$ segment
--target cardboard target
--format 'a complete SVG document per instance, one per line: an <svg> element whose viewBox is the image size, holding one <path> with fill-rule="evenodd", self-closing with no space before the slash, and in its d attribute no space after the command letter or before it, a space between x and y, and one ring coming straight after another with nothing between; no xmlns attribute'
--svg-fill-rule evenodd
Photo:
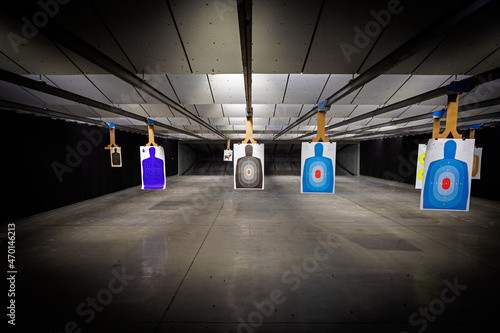
<svg viewBox="0 0 500 333"><path fill-rule="evenodd" d="M425 144L419 144L418 147L418 153L416 169L416 174L415 189L421 189L422 187L423 176L425 159L425 153L427 145Z"/></svg>
<svg viewBox="0 0 500 333"><path fill-rule="evenodd" d="M469 211L471 177L473 161L474 140L448 139L431 139L428 143L425 158L423 186L421 194L420 209L443 210L454 210Z"/></svg>
<svg viewBox="0 0 500 333"><path fill-rule="evenodd" d="M234 159L236 163L234 165L234 189L264 189L264 170L263 166L264 158L264 144L238 144L233 146L234 152Z"/></svg>
<svg viewBox="0 0 500 333"><path fill-rule="evenodd" d="M475 148L474 151L473 163L472 174L472 179L480 179L481 173L482 152L482 150L484 148Z"/></svg>
<svg viewBox="0 0 500 333"><path fill-rule="evenodd" d="M224 150L223 161L233 161L233 151L231 150Z"/></svg>
<svg viewBox="0 0 500 333"><path fill-rule="evenodd" d="M141 167L142 189L165 189L166 182L165 161L165 155L163 147L159 146L140 146L141 160Z"/></svg>
<svg viewBox="0 0 500 333"><path fill-rule="evenodd" d="M301 193L334 193L335 183L335 169L336 143L332 142L318 142L308 143L302 142L301 161Z"/></svg>

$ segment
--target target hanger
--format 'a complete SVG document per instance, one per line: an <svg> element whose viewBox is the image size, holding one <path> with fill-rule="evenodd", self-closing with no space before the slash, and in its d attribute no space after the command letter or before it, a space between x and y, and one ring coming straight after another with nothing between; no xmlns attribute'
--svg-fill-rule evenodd
<svg viewBox="0 0 500 333"><path fill-rule="evenodd" d="M118 146L115 142L115 125L111 123L108 123L110 136L110 144L104 148L107 150L109 150L112 148L117 148Z"/></svg>
<svg viewBox="0 0 500 333"><path fill-rule="evenodd" d="M157 146L159 145L155 143L154 138L154 121L148 118L148 132L149 142L145 145L148 146Z"/></svg>
<svg viewBox="0 0 500 333"><path fill-rule="evenodd" d="M433 138L447 138L451 132L454 139L461 139L462 135L457 132L458 103L459 103L459 92L449 92L448 94L447 109L442 111L434 112L433 114L434 118L433 125ZM444 113L448 114L446 115L446 126L444 131L440 134L440 120Z"/></svg>
<svg viewBox="0 0 500 333"><path fill-rule="evenodd" d="M476 124L474 125L470 125L469 139L475 139L475 133L476 129L477 129L483 125L484 124Z"/></svg>
<svg viewBox="0 0 500 333"><path fill-rule="evenodd" d="M242 141L243 144L249 143L249 142L254 144L258 143L254 140L253 135L253 108L247 105L249 104L247 102L246 121L246 136L245 140Z"/></svg>
<svg viewBox="0 0 500 333"><path fill-rule="evenodd" d="M328 142L330 141L326 138L325 131L325 124L326 112L331 108L328 106L326 106L326 101L322 101L318 106L317 119L317 136L311 141L316 142L320 142L320 140L323 142Z"/></svg>

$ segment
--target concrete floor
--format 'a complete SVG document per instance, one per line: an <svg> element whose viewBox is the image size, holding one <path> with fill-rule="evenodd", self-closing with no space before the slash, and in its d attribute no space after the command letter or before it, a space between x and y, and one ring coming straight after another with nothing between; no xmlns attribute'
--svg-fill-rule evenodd
<svg viewBox="0 0 500 333"><path fill-rule="evenodd" d="M419 211L419 191L409 185L366 177L337 177L336 195L300 194L299 176L266 176L265 191L234 191L231 176L175 176L167 179L167 190L144 191L136 187L18 221L16 225L16 260L17 264L16 299L17 327L22 332L364 332L464 332L481 331L486 323L495 323L500 306L500 203L472 198L470 213Z"/></svg>

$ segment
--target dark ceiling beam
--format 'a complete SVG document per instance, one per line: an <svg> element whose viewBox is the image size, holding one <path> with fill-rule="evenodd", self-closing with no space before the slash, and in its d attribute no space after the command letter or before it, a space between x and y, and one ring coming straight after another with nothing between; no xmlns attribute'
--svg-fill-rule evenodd
<svg viewBox="0 0 500 333"><path fill-rule="evenodd" d="M326 99L325 105L329 106L386 72L392 68L413 56L438 39L448 34L481 8L492 0L476 0L474 1L468 1L438 20L395 50L334 93ZM281 136L311 117L317 113L317 107L315 107L284 129L270 140L274 140Z"/></svg>
<svg viewBox="0 0 500 333"><path fill-rule="evenodd" d="M24 104L4 100L0 100L0 109L8 111L12 111L26 113L35 115L42 116L69 121L73 121L81 123L85 123L94 125L102 127L106 127L108 126L107 122L100 120L89 118L71 114L64 113L56 111L46 108L42 108ZM142 134L148 134L148 130L143 130L132 127L120 125L115 125L116 129Z"/></svg>
<svg viewBox="0 0 500 333"><path fill-rule="evenodd" d="M118 108L65 90L49 85L42 81L38 81L0 69L0 80L51 95L96 108L116 114L143 122L148 125L148 118ZM201 139L205 139L205 138L196 134L159 122L155 121L155 125L179 133Z"/></svg>
<svg viewBox="0 0 500 333"><path fill-rule="evenodd" d="M106 71L161 102L167 105L173 109L219 136L227 139L227 136L188 110L130 71L76 35L66 29L53 20L48 20L47 24L38 29L41 33L54 42L68 49ZM10 16L19 21L25 16L32 17L30 14L35 13L41 9L36 7L31 4L23 1L12 1L9 5L2 9Z"/></svg>
<svg viewBox="0 0 500 333"><path fill-rule="evenodd" d="M243 70L245 95L247 112L251 112L252 98L252 0L239 0L237 4L238 18L241 50Z"/></svg>
<svg viewBox="0 0 500 333"><path fill-rule="evenodd" d="M500 67L484 72L475 76L451 83L445 86L437 88L432 90L380 108L340 122L326 127L326 131L343 126L392 111L416 104L438 97L445 95L449 91L458 89L462 91L467 92L481 85L495 80L500 79ZM317 133L316 131L312 131L296 138L297 139L302 139Z"/></svg>

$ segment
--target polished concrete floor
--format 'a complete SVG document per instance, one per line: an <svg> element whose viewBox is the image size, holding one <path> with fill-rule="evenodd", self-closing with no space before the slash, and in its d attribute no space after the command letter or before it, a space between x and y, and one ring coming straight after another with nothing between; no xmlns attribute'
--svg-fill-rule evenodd
<svg viewBox="0 0 500 333"><path fill-rule="evenodd" d="M335 195L299 194L299 176L266 176L264 191L235 191L230 176L175 176L167 179L167 190L144 191L136 187L52 211L16 222L16 319L19 332L366 332L480 332L486 324L496 323L500 307L500 203L472 197L470 212L419 211L419 192L409 185L366 177L337 177Z"/></svg>

